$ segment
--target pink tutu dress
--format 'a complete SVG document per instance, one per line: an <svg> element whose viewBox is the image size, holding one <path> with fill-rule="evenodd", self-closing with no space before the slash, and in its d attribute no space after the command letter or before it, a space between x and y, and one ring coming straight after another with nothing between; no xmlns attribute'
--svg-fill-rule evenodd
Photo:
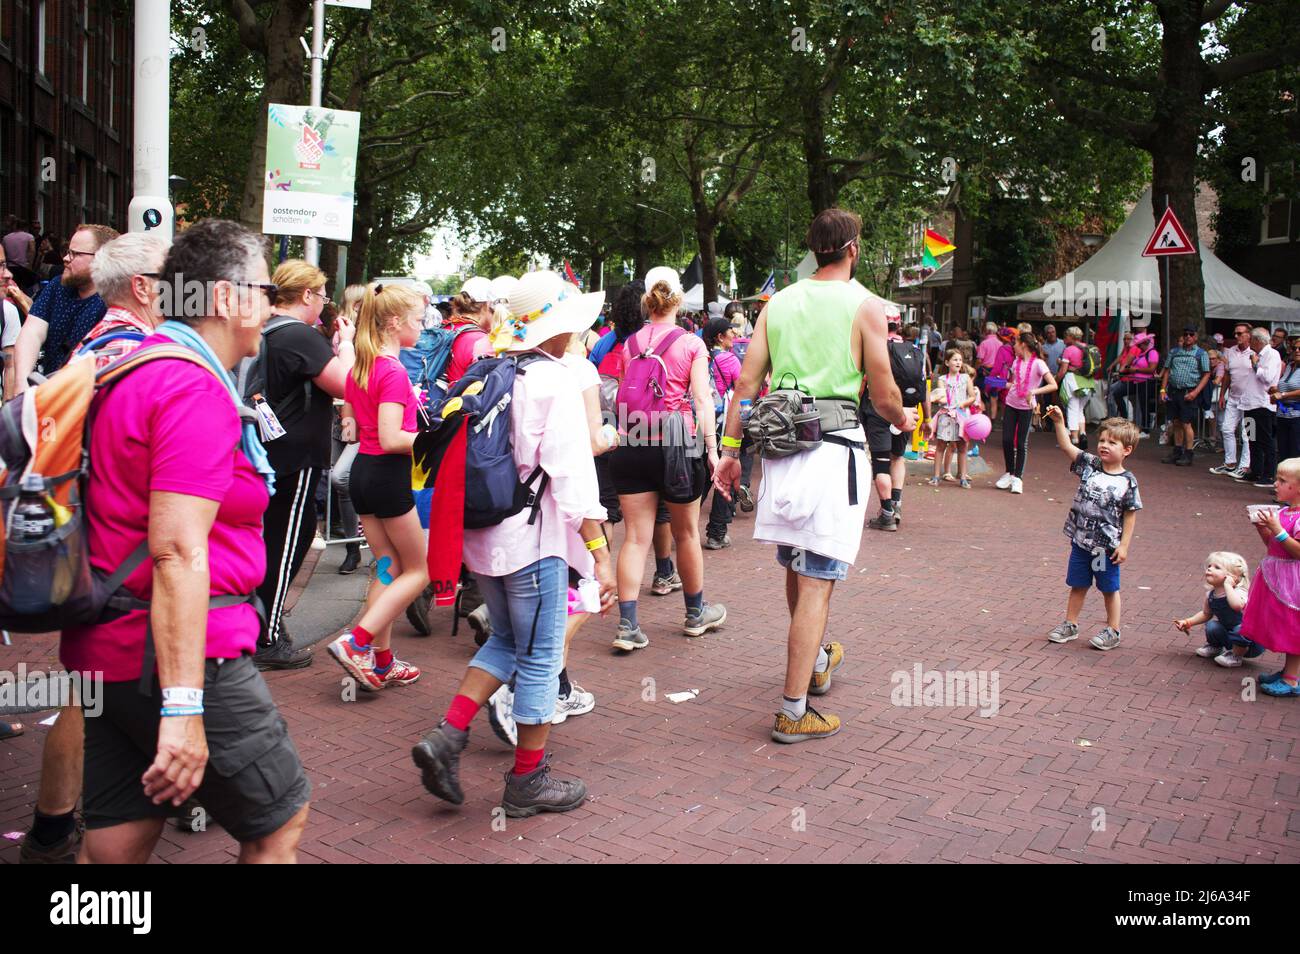
<svg viewBox="0 0 1300 954"><path fill-rule="evenodd" d="M1270 650L1286 654L1300 654L1300 561L1290 558L1281 543L1269 539L1267 551L1251 584L1241 628L1241 633ZM1300 519L1300 510L1286 508L1279 513L1279 521L1283 529L1295 537Z"/></svg>

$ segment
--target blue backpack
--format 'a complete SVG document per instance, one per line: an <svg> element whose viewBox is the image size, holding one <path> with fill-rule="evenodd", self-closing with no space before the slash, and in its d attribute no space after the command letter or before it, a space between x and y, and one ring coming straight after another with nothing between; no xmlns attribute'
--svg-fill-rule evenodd
<svg viewBox="0 0 1300 954"><path fill-rule="evenodd" d="M401 349L399 359L405 369L412 384L426 391L425 410L431 413L441 402L448 393L449 387L446 377L446 371L450 363L454 341L464 332L482 330L467 324L458 326L454 329L424 329L414 347Z"/></svg>
<svg viewBox="0 0 1300 954"><path fill-rule="evenodd" d="M550 478L539 466L521 482L513 459L511 405L516 375L523 375L527 366L543 357L533 352L516 356L484 357L474 362L433 411L431 431L421 436L413 450L416 468L434 476L444 451L461 426L467 427L465 481L465 529L477 529L497 525L505 519L531 507L530 525L537 519L541 497Z"/></svg>

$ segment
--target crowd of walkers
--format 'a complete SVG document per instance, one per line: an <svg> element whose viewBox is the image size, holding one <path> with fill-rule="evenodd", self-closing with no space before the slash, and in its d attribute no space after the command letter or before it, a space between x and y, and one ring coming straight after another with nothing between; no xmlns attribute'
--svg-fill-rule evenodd
<svg viewBox="0 0 1300 954"><path fill-rule="evenodd" d="M789 613L786 665L770 737L786 745L835 735L842 719L808 702L829 692L847 650L826 636L832 594L858 556L864 526L894 532L902 521L905 452L917 427L936 445L933 484L967 487L968 421L979 412L1001 417L1005 471L996 486L1020 494L1032 430L1051 426L1081 483L1066 531L1072 538L1067 619L1048 638L1073 640L1085 594L1094 582L1105 596L1109 624L1092 645L1109 650L1120 644L1118 584L1140 499L1124 462L1142 434L1114 415L1097 428L1097 455L1086 452L1089 401L1131 400L1158 379L1178 462L1191 453L1189 421L1213 375L1191 331L1163 363L1136 336L1111 388L1079 329L991 328L979 344L958 334L935 356L933 328L901 327L852 279L860 254L858 217L829 208L807 230L817 272L773 295L751 324L738 303L695 324L682 314L683 289L673 268L654 268L607 303L549 271L468 280L443 316L419 287L401 282L350 286L335 307L320 269L293 259L268 272L264 238L234 223L208 219L186 228L172 245L87 224L71 236L62 274L29 299L3 263L7 400L32 401L89 367L99 378L87 418L86 536L90 562L114 596L102 614L62 629L59 657L70 672L103 674L104 711L92 720L68 706L48 735L25 861L145 862L168 819L196 803L240 842L241 861L292 861L309 812L310 782L260 670L308 667L316 634L287 631L286 595L313 542L317 490L328 470L348 546L341 573L359 568L362 540L372 553L366 601L357 621L326 648L359 691L388 692L417 683L421 670L394 655L393 624L404 614L426 634L429 603L476 591L483 604L468 613L479 646L458 685L435 688L445 715L412 743L411 756L426 790L454 806L464 801L459 762L478 712L515 753L500 799L508 817L571 810L588 796L584 782L551 771L550 729L596 705L568 670L569 648L581 628L608 612L611 645L628 655L670 635L646 631L638 611L649 559L652 595L682 594L681 636L696 640L728 624L729 608L706 599L706 551L727 548L736 507L755 512L754 539L775 546ZM1276 453L1259 442L1298 438L1280 416L1300 404L1300 349L1283 375L1247 327L1222 374L1220 398L1247 420L1255 479L1271 478ZM1230 592L1241 576L1217 554L1210 607L1225 620L1247 603ZM1280 503L1300 499L1291 460L1276 478ZM1300 655L1289 658L1274 695L1294 688ZM754 457L763 457L762 493L750 488ZM1295 560L1279 524L1276 559ZM1228 636L1216 628L1209 639L1235 655ZM881 508L867 520L873 485Z"/></svg>

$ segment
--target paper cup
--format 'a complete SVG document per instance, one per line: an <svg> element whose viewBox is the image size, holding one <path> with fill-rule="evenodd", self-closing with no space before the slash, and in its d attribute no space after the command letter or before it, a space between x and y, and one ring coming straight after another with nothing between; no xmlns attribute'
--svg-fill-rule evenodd
<svg viewBox="0 0 1300 954"><path fill-rule="evenodd" d="M1278 513L1282 509L1280 505L1272 504L1254 504L1247 506L1248 515L1252 521L1256 519L1260 513Z"/></svg>

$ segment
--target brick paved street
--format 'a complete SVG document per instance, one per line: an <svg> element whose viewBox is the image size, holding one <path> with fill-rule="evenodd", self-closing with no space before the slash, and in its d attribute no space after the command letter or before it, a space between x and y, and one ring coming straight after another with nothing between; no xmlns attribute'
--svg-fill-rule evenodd
<svg viewBox="0 0 1300 954"><path fill-rule="evenodd" d="M1114 653L1094 652L1086 641L1104 622L1096 593L1085 608L1083 639L1059 647L1043 637L1063 617L1066 540L1060 531L1076 483L1048 435L1034 435L1022 498L992 488L1000 466L969 490L908 488L901 533L867 532L858 568L836 591L830 630L847 646L847 662L819 707L845 718L845 730L830 740L783 748L768 738L781 687L786 623L780 575L771 550L751 541L752 517L739 515L730 550L707 554L707 598L728 604L729 624L699 641L680 636L681 599L643 595L641 616L652 645L628 657L607 646L615 620L596 620L580 635L569 662L572 675L599 700L596 711L556 727L551 746L558 768L584 777L592 798L578 811L491 826L510 755L479 717L461 767L467 802L455 810L426 795L408 756L411 743L440 716L474 647L467 626L451 640L449 611L437 613L434 638L420 640L399 624L398 653L425 668L418 685L340 702L341 670L321 657L310 670L268 676L315 786L313 811L302 849L303 862L549 861L1300 862L1300 707L1287 700L1242 701L1242 680L1280 667L1273 653L1234 672L1192 655L1201 640L1175 632L1168 620L1199 608L1203 559L1213 549L1238 549L1254 568L1263 549L1245 516L1245 504L1267 501L1267 493L1207 474L1208 457L1189 470L1162 466L1154 441L1133 460L1145 504L1124 576L1124 644ZM890 703L892 672L931 669L990 670L999 676L1000 710L985 719L973 708L898 707ZM29 715L27 736L0 744L0 832L23 830L31 812L44 729ZM219 829L188 836L169 827L158 853L165 862L214 862L234 859L234 843ZM15 647L0 649L0 669L52 658L52 639L17 637ZM337 551L330 550L308 594L336 582ZM699 688L699 698L673 705L666 693ZM16 861L17 845L2 841L0 861ZM655 702L642 701L646 679L654 680Z"/></svg>

